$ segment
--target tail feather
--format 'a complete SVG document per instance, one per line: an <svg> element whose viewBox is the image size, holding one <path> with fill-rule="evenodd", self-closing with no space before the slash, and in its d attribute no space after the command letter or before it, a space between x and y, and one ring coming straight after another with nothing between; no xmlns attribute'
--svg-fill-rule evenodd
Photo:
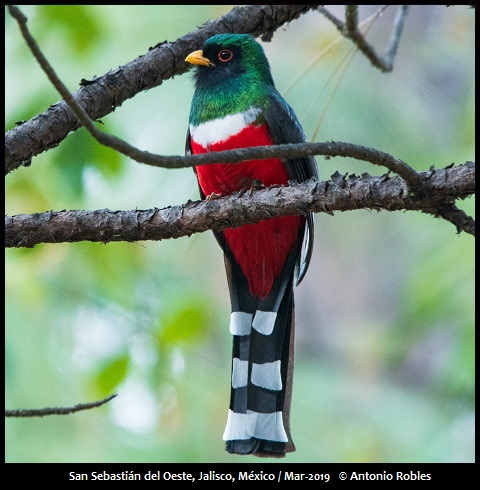
<svg viewBox="0 0 480 490"><path fill-rule="evenodd" d="M261 457L282 457L287 453L295 450L290 434L289 416L292 386L293 362L294 313L293 302L293 277L296 253L292 252L281 275L276 279L269 295L265 299L252 298L249 292L248 285L234 259L226 254L227 274L229 278L233 313L232 311L230 329L233 336L231 398L224 438L227 452L238 454L251 454Z"/></svg>

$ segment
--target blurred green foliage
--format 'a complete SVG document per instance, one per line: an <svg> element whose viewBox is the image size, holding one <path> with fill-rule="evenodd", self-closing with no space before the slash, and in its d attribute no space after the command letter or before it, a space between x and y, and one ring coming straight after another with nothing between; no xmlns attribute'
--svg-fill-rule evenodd
<svg viewBox="0 0 480 490"><path fill-rule="evenodd" d="M105 27L102 21L90 7L86 5L46 5L38 10L36 18L40 34L39 40L44 39L53 30L67 42L73 56L85 56L95 51L98 47L98 43L104 43Z"/></svg>
<svg viewBox="0 0 480 490"><path fill-rule="evenodd" d="M248 462L255 458L228 456L221 441L228 406L230 368L229 301L221 252L211 233L163 242L50 244L6 251L6 405L9 409L75 405L119 393L107 406L69 416L6 420L6 462ZM456 233L453 225L420 213L373 213L362 211L317 217L316 250L309 273L296 292L297 340L292 426L297 451L286 458L292 462L468 462L474 460L474 272L473 237ZM343 140L385 150L421 170L474 158L474 13L466 7L412 6L393 73L384 75L357 53L324 115L334 84L327 82L351 46L343 40L287 94L310 138L321 116L325 118L316 140ZM180 204L199 196L192 170L170 171L139 165L94 142L83 129L70 134L59 146L33 159L31 167L19 169L6 177L6 211L8 215L66 209L145 209ZM49 6L22 6L34 36L65 83L74 91L80 79L102 74L142 54L165 39L172 40L229 11L228 6ZM105 118L103 129L149 151L165 154L182 154L193 86L188 73L139 95ZM48 108L59 99L21 40L16 23L6 14L6 130ZM312 12L278 31L265 47L277 86L281 93L339 33L320 14ZM383 172L359 161L317 158L322 179L334 173ZM395 9L389 8L368 35L380 52L386 44ZM458 205L473 215L472 198ZM362 19L375 10L361 7Z"/></svg>

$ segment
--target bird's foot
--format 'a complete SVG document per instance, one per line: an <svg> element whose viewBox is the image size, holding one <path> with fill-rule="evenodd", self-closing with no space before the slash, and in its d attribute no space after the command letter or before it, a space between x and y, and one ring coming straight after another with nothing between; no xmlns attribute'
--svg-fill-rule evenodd
<svg viewBox="0 0 480 490"><path fill-rule="evenodd" d="M251 197L254 191L257 190L261 190L266 188L261 181L262 180L256 179L255 179L252 184L252 185L249 190L250 194L249 193L250 197Z"/></svg>
<svg viewBox="0 0 480 490"><path fill-rule="evenodd" d="M222 196L221 194L213 193L212 193L207 196L206 195L205 201L208 201L206 202L216 199L221 198Z"/></svg>
<svg viewBox="0 0 480 490"><path fill-rule="evenodd" d="M239 190L238 193L238 197L242 197L246 192L249 192L249 197L252 195L255 190L261 190L266 188L263 184L260 179L255 179L250 187L246 187Z"/></svg>
<svg viewBox="0 0 480 490"><path fill-rule="evenodd" d="M249 196L252 197L253 191L259 191L266 188L260 179L255 179L252 184L249 190L250 193Z"/></svg>

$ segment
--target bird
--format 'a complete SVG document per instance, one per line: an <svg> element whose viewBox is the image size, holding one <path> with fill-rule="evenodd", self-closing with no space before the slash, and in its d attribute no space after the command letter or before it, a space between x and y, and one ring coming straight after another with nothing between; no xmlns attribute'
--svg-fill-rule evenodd
<svg viewBox="0 0 480 490"><path fill-rule="evenodd" d="M227 453L239 455L252 455L265 458L280 458L295 450L290 428L290 412L292 392L294 336L295 329L293 288L303 279L312 255L314 222L312 212L305 215L277 217L213 233L223 252L231 305L229 329L233 339L231 373L230 402L223 439ZM185 61L196 66L193 75L194 87L186 140L186 155L249 147L305 142L305 134L293 110L276 89L268 60L262 46L249 34L222 33L208 38L200 49L189 54ZM194 167L201 198L208 200L259 187L283 186L292 181L302 182L319 177L314 157L296 157L286 159L272 158L261 160L250 160L234 164L205 164Z"/></svg>

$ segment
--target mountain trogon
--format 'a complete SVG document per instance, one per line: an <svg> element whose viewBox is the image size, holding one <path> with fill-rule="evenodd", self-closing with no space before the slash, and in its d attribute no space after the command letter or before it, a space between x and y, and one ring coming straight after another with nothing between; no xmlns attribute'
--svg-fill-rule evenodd
<svg viewBox="0 0 480 490"><path fill-rule="evenodd" d="M231 301L230 331L233 336L233 344L230 406L224 436L227 451L236 454L251 454L262 457L281 457L295 449L290 434L289 416L292 390L294 328L294 307L293 286L303 278L309 263L313 245L313 214L279 217L214 233L223 251ZM194 72L195 90L192 101L186 145L187 155L247 147L305 142L305 136L294 112L275 88L268 61L262 48L250 34L219 34L208 39L201 50L190 53L185 61L198 66ZM205 164L195 168L202 198L213 198L252 188L260 181L264 186L287 185L290 179L301 182L318 175L314 157L300 157L289 159L248 160L237 164Z"/></svg>

